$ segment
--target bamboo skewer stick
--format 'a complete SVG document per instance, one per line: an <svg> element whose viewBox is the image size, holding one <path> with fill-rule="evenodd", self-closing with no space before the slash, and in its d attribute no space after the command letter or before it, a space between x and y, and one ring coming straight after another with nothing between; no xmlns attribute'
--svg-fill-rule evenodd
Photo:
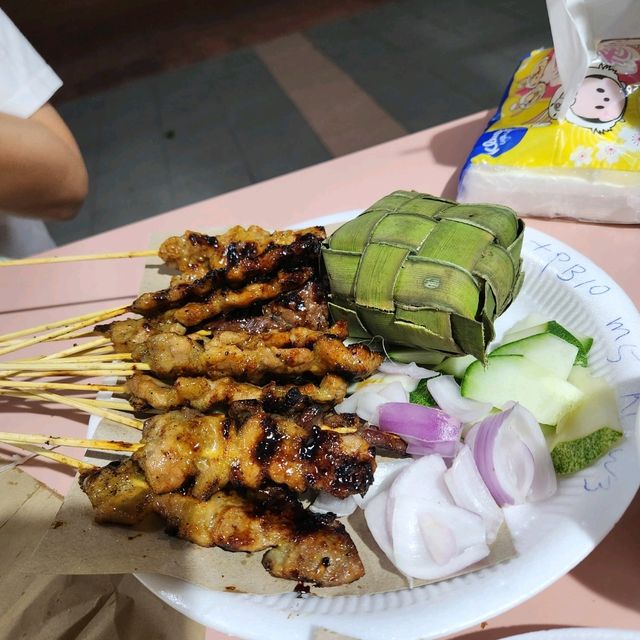
<svg viewBox="0 0 640 640"><path fill-rule="evenodd" d="M126 393L126 388L122 385L79 384L74 383L54 382L25 381L9 380L11 381L0 380L0 389L6 387L18 389L27 389L35 391L52 390L83 391L106 391L114 393Z"/></svg>
<svg viewBox="0 0 640 640"><path fill-rule="evenodd" d="M113 422L141 430L143 426L143 421L122 415L112 410L106 409L92 405L84 401L57 394L42 392L32 392L34 396L50 401L76 408L91 414L105 418Z"/></svg>
<svg viewBox="0 0 640 640"><path fill-rule="evenodd" d="M70 437L50 436L39 434L28 434L5 432L0 432L0 442L5 442L15 444L19 443L38 444L53 446L61 446L78 447L99 450L128 451L135 451L144 446L141 442L131 443L120 441L115 441L75 438Z"/></svg>
<svg viewBox="0 0 640 640"><path fill-rule="evenodd" d="M56 365L64 363L81 363L121 361L131 359L131 353L113 353L102 354L100 353L96 354L92 353L88 355L80 356L75 355L64 357L45 357L34 359L14 360L8 363L17 367L24 365L28 365L36 363ZM131 363L125 363L126 367Z"/></svg>
<svg viewBox="0 0 640 640"><path fill-rule="evenodd" d="M106 311L91 318L80 321L71 325L66 326L47 334L43 334L23 341L18 343L0 348L0 355L15 351L28 346L49 340L49 339L70 333L78 329L86 327L99 321L111 318L126 313L129 307L122 307Z"/></svg>
<svg viewBox="0 0 640 640"><path fill-rule="evenodd" d="M60 336L51 338L46 341L51 342L58 342L65 341L78 340L97 336L102 334L94 331L77 334L64 334ZM15 344L21 343L23 339L18 338L16 339L12 339L5 341L1 341L0 344L2 346L11 346Z"/></svg>
<svg viewBox="0 0 640 640"><path fill-rule="evenodd" d="M70 371L82 374L86 370L110 370L115 369L128 371L143 370L150 370L149 365L145 363L131 362L127 363L123 362L110 362L76 361L70 360L63 359L59 360L38 361L18 363L19 368L21 372L34 371ZM0 371L3 371L16 368L16 363L8 363L0 362Z"/></svg>
<svg viewBox="0 0 640 640"><path fill-rule="evenodd" d="M45 356L41 359L53 359L57 357L65 357L88 351L94 353L109 348L113 350L112 342L107 338L97 338L95 340L67 348L57 352Z"/></svg>
<svg viewBox="0 0 640 640"><path fill-rule="evenodd" d="M107 348L112 348L112 344L108 338L99 338L89 342L75 345L71 347L49 354L33 358L19 359L11 361L14 362L20 362L59 358L66 357L70 355L74 355L88 351L95 352Z"/></svg>
<svg viewBox="0 0 640 640"><path fill-rule="evenodd" d="M71 256L55 256L44 258L30 258L10 260L3 261L0 266L15 266L72 262L100 260L141 257L158 256L157 250L141 250L139 251L117 252L98 254L70 255Z"/></svg>
<svg viewBox="0 0 640 640"><path fill-rule="evenodd" d="M61 327L67 327L74 324L100 316L109 311L115 311L116 309L105 311L96 311L86 314L48 323L25 329L20 330L6 334L0 336L0 342L5 342L11 339L27 335L40 333Z"/></svg>
<svg viewBox="0 0 640 640"><path fill-rule="evenodd" d="M74 458L53 451L29 444L23 443L11 443L12 445L40 456L51 459L55 461L72 467L81 471L91 471L97 468L96 466Z"/></svg>
<svg viewBox="0 0 640 640"><path fill-rule="evenodd" d="M102 400L90 398L72 398L86 404L93 409L98 408L120 411L131 412L137 411L131 404L126 401L118 400ZM3 388L0 391L0 396L14 397L24 399L31 401L41 401L41 398L36 395L32 392L24 391L21 394L19 390Z"/></svg>
<svg viewBox="0 0 640 640"><path fill-rule="evenodd" d="M94 346L98 346L110 342L107 338L101 338L89 343L85 343L84 345L77 345L52 354L33 359L12 361L12 363L33 362L38 362L44 360L51 360L64 357L68 355L75 355L76 353L80 353L89 349ZM6 378L22 370L18 367L17 369L0 373L0 378Z"/></svg>
<svg viewBox="0 0 640 640"><path fill-rule="evenodd" d="M66 371L62 370L36 371L23 371L13 374L12 377L26 377L30 378L39 377L96 377L98 376L105 377L128 377L133 375L137 369L113 369L97 369L77 371L77 370ZM147 370L140 367L139 370Z"/></svg>

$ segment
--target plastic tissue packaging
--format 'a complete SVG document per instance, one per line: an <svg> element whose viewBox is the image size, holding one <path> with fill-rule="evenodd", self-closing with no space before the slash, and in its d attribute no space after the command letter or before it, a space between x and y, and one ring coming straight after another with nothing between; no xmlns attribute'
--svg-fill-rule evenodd
<svg viewBox="0 0 640 640"><path fill-rule="evenodd" d="M640 37L600 41L591 49L585 45L584 51L567 50L567 27L554 22L553 7L574 11L590 2L548 2L555 42L561 38L565 62L586 61L587 67L579 72L582 82L575 82L575 67L567 73L567 65L556 59L559 48L535 50L520 64L509 85L498 110L473 148L463 169L457 198L463 202L494 202L506 205L525 215L573 217L584 220L617 223L640 223ZM587 29L588 20L596 21L597 17L587 13L586 21L570 21L583 46L598 29ZM640 36L640 1L629 6L625 29L637 29L636 35ZM622 2L599 2L614 12ZM604 31L621 33L619 23L614 29L609 21ZM561 83L558 67L563 68L569 81Z"/></svg>

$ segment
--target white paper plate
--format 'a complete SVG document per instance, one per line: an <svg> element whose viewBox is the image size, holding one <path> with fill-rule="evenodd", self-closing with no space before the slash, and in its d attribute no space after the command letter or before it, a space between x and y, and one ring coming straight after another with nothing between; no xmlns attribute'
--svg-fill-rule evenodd
<svg viewBox="0 0 640 640"><path fill-rule="evenodd" d="M528 633L515 636L511 636L504 640L640 640L640 632L616 629L588 628L570 628L566 629L558 629Z"/></svg>
<svg viewBox="0 0 640 640"><path fill-rule="evenodd" d="M608 379L617 389L626 437L623 443L587 470L560 481L558 495L541 504L512 507L506 513L519 557L480 571L424 587L385 594L333 598L297 597L292 592L277 596L258 596L215 592L168 577L146 574L139 576L143 583L163 600L199 623L251 640L308 640L318 625L362 640L411 640L436 638L469 627L518 605L563 576L590 553L620 518L640 485L634 419L640 399L640 319L634 305L609 276L577 252L549 236L527 228L523 250L526 282L517 300L495 326L499 333L533 310L596 339L590 356L592 372ZM351 211L306 222L303 226L341 222L359 213Z"/></svg>

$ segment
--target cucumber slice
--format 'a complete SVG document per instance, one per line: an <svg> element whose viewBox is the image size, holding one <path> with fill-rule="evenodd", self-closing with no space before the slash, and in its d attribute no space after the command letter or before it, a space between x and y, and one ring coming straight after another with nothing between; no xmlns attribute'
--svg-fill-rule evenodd
<svg viewBox="0 0 640 640"><path fill-rule="evenodd" d="M578 348L575 360L576 365L584 367L588 366L588 354L593 343L593 338L588 336L577 336L555 321L552 320L531 326L521 326L516 330L512 329L505 333L503 341L513 342L519 340L535 335L548 333L562 339Z"/></svg>
<svg viewBox="0 0 640 640"><path fill-rule="evenodd" d="M497 407L501 407L509 401L517 401L531 411L539 423L550 425L556 425L562 416L569 412L583 397L583 392L573 385L549 373L549 371L522 355L488 355L486 368L479 360L470 365L465 374L461 388L462 395L477 400L491 403Z"/></svg>
<svg viewBox="0 0 640 640"><path fill-rule="evenodd" d="M470 355L465 356L449 357L435 367L435 370L447 375L453 375L458 380L462 379L466 370L469 365L477 360L474 356Z"/></svg>
<svg viewBox="0 0 640 640"><path fill-rule="evenodd" d="M589 466L617 444L624 436L623 432L607 427L603 427L588 435L575 440L558 443L551 451L551 457L557 474L572 474Z"/></svg>
<svg viewBox="0 0 640 640"><path fill-rule="evenodd" d="M507 340L511 340L511 335L523 332L528 329L542 325L548 322L548 317L535 312L529 314L514 324L505 332L503 342Z"/></svg>
<svg viewBox="0 0 640 640"><path fill-rule="evenodd" d="M490 355L522 355L544 368L551 374L563 380L567 379L572 369L578 351L578 347L550 333L541 333L507 343L493 350Z"/></svg>
<svg viewBox="0 0 640 640"><path fill-rule="evenodd" d="M552 459L557 472L561 474L573 473L587 467L613 447L624 435L621 428L615 390L602 378L594 377L587 369L576 366L571 371L569 381L584 393L583 399L567 414L558 422L555 435L549 438Z"/></svg>

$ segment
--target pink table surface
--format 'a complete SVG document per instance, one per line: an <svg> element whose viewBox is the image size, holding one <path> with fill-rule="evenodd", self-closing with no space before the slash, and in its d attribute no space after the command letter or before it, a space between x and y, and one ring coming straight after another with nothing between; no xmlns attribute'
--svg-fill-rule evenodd
<svg viewBox="0 0 640 640"><path fill-rule="evenodd" d="M483 112L293 173L254 185L58 248L49 255L77 254L145 249L151 235L251 223L280 228L318 216L365 207L394 189L411 189L454 197L459 170L471 145L485 125L489 112ZM638 495L625 515L599 547L569 574L522 605L480 627L452 636L469 640L495 640L526 631L564 626L595 626L640 629L640 500ZM143 261L133 259L5 268L0 270L0 333L125 304L135 296L143 271ZM587 256L619 283L636 305L640 307L640 280L638 276L640 244L640 226L596 225L569 221L528 219L526 224L558 238ZM87 416L57 408L36 410L11 406L3 408L3 430L72 434L84 433ZM61 492L67 491L73 476L55 465L39 462L24 465L29 473ZM210 628L206 640L222 640L229 637Z"/></svg>

